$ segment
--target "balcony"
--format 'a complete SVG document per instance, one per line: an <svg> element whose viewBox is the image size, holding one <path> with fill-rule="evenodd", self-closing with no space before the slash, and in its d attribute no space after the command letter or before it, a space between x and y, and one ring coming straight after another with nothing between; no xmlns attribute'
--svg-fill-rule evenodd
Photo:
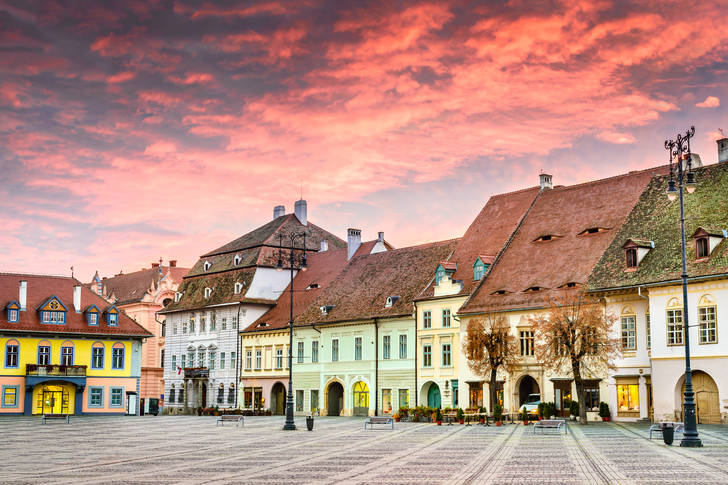
<svg viewBox="0 0 728 485"><path fill-rule="evenodd" d="M205 379L209 378L209 369L205 367L196 367L192 368L188 367L184 367L184 375L185 379L196 378L201 378Z"/></svg>
<svg viewBox="0 0 728 485"><path fill-rule="evenodd" d="M26 364L26 375L31 376L60 376L81 377L85 377L86 375L87 366L83 365L48 365Z"/></svg>

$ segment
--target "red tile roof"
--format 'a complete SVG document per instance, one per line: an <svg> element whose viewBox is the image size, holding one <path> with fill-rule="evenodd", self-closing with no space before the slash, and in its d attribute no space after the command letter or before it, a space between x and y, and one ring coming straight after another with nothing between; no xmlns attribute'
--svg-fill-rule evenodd
<svg viewBox="0 0 728 485"><path fill-rule="evenodd" d="M104 295L108 297L112 296L116 298L116 303L120 305L141 301L151 288L157 288L161 280L165 278L170 278L179 284L188 272L190 268L160 266L162 267L151 268L129 273L117 275L113 277L100 279L104 289ZM96 282L92 282L86 285L93 290Z"/></svg>
<svg viewBox="0 0 728 485"><path fill-rule="evenodd" d="M97 295L73 277L0 273L0 308L4 308L10 301L19 300L19 281L27 281L27 310L21 312L18 323L8 323L7 314L0 316L0 331L14 330L32 333L51 333L148 337L154 336L135 322L120 310L117 326L108 326L103 318L97 326L88 326L84 312L76 313L73 303L74 285L81 285L81 306L83 310L94 304L103 311L110 307L109 303ZM65 325L41 323L40 314L36 309L52 297L56 296L67 308Z"/></svg>
<svg viewBox="0 0 728 485"><path fill-rule="evenodd" d="M474 313L493 310L512 309L543 306L567 284L585 285L590 273L636 203L644 189L654 175L665 173L665 166L655 168L572 186L559 186L542 191L530 211L508 246L475 291L461 308L459 313ZM534 242L538 237L547 234L562 236L541 242ZM609 230L580 235L585 229L598 227ZM538 291L528 290L535 287L542 288ZM506 294L495 294L502 291Z"/></svg>

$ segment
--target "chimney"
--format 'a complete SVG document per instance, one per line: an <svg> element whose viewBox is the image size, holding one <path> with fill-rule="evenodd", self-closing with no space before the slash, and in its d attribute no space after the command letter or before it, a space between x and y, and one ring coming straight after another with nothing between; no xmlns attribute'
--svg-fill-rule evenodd
<svg viewBox="0 0 728 485"><path fill-rule="evenodd" d="M361 230L359 229L349 228L347 232L348 234L348 253L347 260L351 259L361 245Z"/></svg>
<svg viewBox="0 0 728 485"><path fill-rule="evenodd" d="M160 264L158 263L151 263L151 268L159 268Z"/></svg>
<svg viewBox="0 0 728 485"><path fill-rule="evenodd" d="M383 243L384 243L384 232L380 231L379 233L378 231L378 242Z"/></svg>
<svg viewBox="0 0 728 485"><path fill-rule="evenodd" d="M169 267L172 268L177 266L177 260L169 260Z"/></svg>
<svg viewBox="0 0 728 485"><path fill-rule="evenodd" d="M547 189L551 189L553 188L552 179L552 175L551 175L544 173L540 173L539 178L540 176L540 186L541 190Z"/></svg>
<svg viewBox="0 0 728 485"><path fill-rule="evenodd" d="M724 137L717 140L718 150L718 162L721 163L728 162L728 137Z"/></svg>
<svg viewBox="0 0 728 485"><path fill-rule="evenodd" d="M80 313L81 311L81 285L75 285L74 288L73 300L74 306L76 313Z"/></svg>
<svg viewBox="0 0 728 485"><path fill-rule="evenodd" d="M324 252L328 250L328 243L324 238L321 242L320 247L320 252Z"/></svg>
<svg viewBox="0 0 728 485"><path fill-rule="evenodd" d="M294 211L295 215L298 219L302 225L307 226L307 202L302 199L295 202Z"/></svg>
<svg viewBox="0 0 728 485"><path fill-rule="evenodd" d="M21 312L26 310L27 298L27 281L21 280L19 286L19 303L21 308Z"/></svg>
<svg viewBox="0 0 728 485"><path fill-rule="evenodd" d="M274 206L273 217L275 219L281 216L285 215L285 206L282 205Z"/></svg>

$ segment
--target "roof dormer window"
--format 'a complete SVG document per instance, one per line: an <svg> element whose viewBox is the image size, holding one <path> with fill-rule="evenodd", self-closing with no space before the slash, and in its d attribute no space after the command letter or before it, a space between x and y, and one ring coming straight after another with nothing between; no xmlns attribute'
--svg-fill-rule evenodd
<svg viewBox="0 0 728 485"><path fill-rule="evenodd" d="M538 286L532 286L525 289L524 292L537 292L542 290L545 288Z"/></svg>
<svg viewBox="0 0 728 485"><path fill-rule="evenodd" d="M699 259L706 258L710 255L708 237L701 237L696 239L696 258Z"/></svg>
<svg viewBox="0 0 728 485"><path fill-rule="evenodd" d="M13 323L17 323L19 319L19 313L21 308L19 303L17 301L13 300L6 305L7 316L8 322Z"/></svg>
<svg viewBox="0 0 728 485"><path fill-rule="evenodd" d="M213 264L209 261L205 261L203 265L203 270L205 271L209 271L212 265Z"/></svg>
<svg viewBox="0 0 728 485"><path fill-rule="evenodd" d="M321 306L320 309L322 315L328 315L330 312L334 307L334 305L323 305L325 306Z"/></svg>
<svg viewBox="0 0 728 485"><path fill-rule="evenodd" d="M179 302L181 298L182 294L182 293L178 291L176 292L175 293L175 297L174 299L175 303Z"/></svg>
<svg viewBox="0 0 728 485"><path fill-rule="evenodd" d="M551 234L544 234L540 236L533 240L533 242L545 242L553 240L558 238L562 236L560 236Z"/></svg>
<svg viewBox="0 0 728 485"><path fill-rule="evenodd" d="M97 326L99 322L99 316L101 313L100 309L95 305L90 305L85 311L87 323L90 326Z"/></svg>
<svg viewBox="0 0 728 485"><path fill-rule="evenodd" d="M649 252L650 250L654 248L654 242L648 240L632 239L628 239L623 245L622 247L625 251L625 257L626 267L628 271L634 271L639 265L643 259Z"/></svg>
<svg viewBox="0 0 728 485"><path fill-rule="evenodd" d="M241 293L242 289L244 285L240 282L236 282L234 286L234 293L237 294Z"/></svg>
<svg viewBox="0 0 728 485"><path fill-rule="evenodd" d="M256 326L261 327L268 327L269 324L266 322L261 322Z"/></svg>
<svg viewBox="0 0 728 485"><path fill-rule="evenodd" d="M233 259L233 262L234 266L238 266L241 262L242 261L242 257L238 254L236 254Z"/></svg>
<svg viewBox="0 0 728 485"><path fill-rule="evenodd" d="M320 288L320 285L316 283L312 283L306 287L306 291L313 289L317 289Z"/></svg>
<svg viewBox="0 0 728 485"><path fill-rule="evenodd" d="M117 326L118 324L119 310L113 305L107 309L105 313L106 317L107 325L112 326Z"/></svg>
<svg viewBox="0 0 728 485"><path fill-rule="evenodd" d="M445 276L451 277L457 268L457 264L454 262L441 261L438 265L436 269L435 276L435 281L436 285L440 285L441 281L445 278Z"/></svg>
<svg viewBox="0 0 728 485"><path fill-rule="evenodd" d="M492 295L504 295L508 292L504 289L500 289L493 292Z"/></svg>
<svg viewBox="0 0 728 485"><path fill-rule="evenodd" d="M713 251L728 235L728 231L721 229L699 227L691 237L695 239L696 251L696 258L697 260L708 258Z"/></svg>
<svg viewBox="0 0 728 485"><path fill-rule="evenodd" d="M209 299L211 295L212 291L212 288L206 287L204 290L204 297L205 299Z"/></svg>
<svg viewBox="0 0 728 485"><path fill-rule="evenodd" d="M584 230L578 234L578 236L582 236L595 234L604 232L608 230L608 229L600 227L591 227Z"/></svg>
<svg viewBox="0 0 728 485"><path fill-rule="evenodd" d="M392 296L390 296L386 298L385 307L387 308L391 308L400 298L400 296L396 295Z"/></svg>
<svg viewBox="0 0 728 485"><path fill-rule="evenodd" d="M39 307L42 323L47 324L65 324L65 321L67 309L60 301L57 297L53 296Z"/></svg>
<svg viewBox="0 0 728 485"><path fill-rule="evenodd" d="M475 261L473 265L473 278L475 282L483 278L484 274L488 270L494 259L493 257L489 256L478 256Z"/></svg>

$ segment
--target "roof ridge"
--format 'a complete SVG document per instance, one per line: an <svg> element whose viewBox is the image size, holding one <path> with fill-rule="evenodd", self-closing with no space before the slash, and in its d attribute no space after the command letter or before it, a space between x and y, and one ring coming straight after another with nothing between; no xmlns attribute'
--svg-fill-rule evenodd
<svg viewBox="0 0 728 485"><path fill-rule="evenodd" d="M512 191L499 193L494 195L491 195L490 198L498 198L525 192L536 189L540 189L539 188L538 186L531 186L529 187Z"/></svg>
<svg viewBox="0 0 728 485"><path fill-rule="evenodd" d="M40 273L24 272L0 271L0 276L21 276L40 277L61 278L68 279L72 279L76 280L76 278L72 276L69 276L57 274L50 274Z"/></svg>
<svg viewBox="0 0 728 485"><path fill-rule="evenodd" d="M571 185L556 185L553 190L559 189L566 190L580 188L599 184L618 179L641 174L652 171L658 170L662 168L668 168L669 165L664 164L662 165L655 166L640 170L635 170L599 179L593 180ZM667 174L659 173L655 173L654 176L662 176Z"/></svg>

